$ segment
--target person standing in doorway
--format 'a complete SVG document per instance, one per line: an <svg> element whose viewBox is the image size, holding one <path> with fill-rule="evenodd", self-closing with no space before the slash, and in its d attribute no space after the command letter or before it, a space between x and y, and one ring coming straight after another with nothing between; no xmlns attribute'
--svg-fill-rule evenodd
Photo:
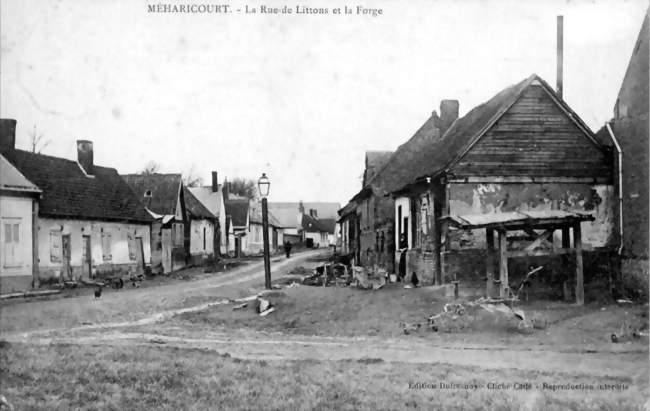
<svg viewBox="0 0 650 411"><path fill-rule="evenodd" d="M404 281L406 274L406 253L408 248L408 244L407 239L405 234L401 234L400 237L399 244L400 256L398 268L398 281Z"/></svg>

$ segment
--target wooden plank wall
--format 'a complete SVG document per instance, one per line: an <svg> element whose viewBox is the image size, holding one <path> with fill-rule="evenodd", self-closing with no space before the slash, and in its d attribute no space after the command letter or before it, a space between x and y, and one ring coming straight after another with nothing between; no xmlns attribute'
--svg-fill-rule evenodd
<svg viewBox="0 0 650 411"><path fill-rule="evenodd" d="M486 176L569 177L590 177L611 178L611 161L605 153L591 142L540 86L530 85L519 99L462 159L449 171L456 176Z"/></svg>

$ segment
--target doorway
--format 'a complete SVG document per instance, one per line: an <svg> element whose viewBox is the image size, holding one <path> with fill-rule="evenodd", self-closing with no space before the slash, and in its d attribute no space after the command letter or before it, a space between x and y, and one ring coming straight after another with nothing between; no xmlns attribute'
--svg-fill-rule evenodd
<svg viewBox="0 0 650 411"><path fill-rule="evenodd" d="M73 279L73 274L71 264L71 238L69 234L65 234L67 235L62 235L62 278L72 281Z"/></svg>
<svg viewBox="0 0 650 411"><path fill-rule="evenodd" d="M82 256L82 277L87 278L92 278L92 267L91 244L91 239L89 235L83 235L82 237L83 241L82 245L83 249Z"/></svg>
<svg viewBox="0 0 650 411"><path fill-rule="evenodd" d="M142 238L140 237L136 237L135 239L136 251L135 249L137 267L138 273L144 273L144 262L143 245Z"/></svg>
<svg viewBox="0 0 650 411"><path fill-rule="evenodd" d="M172 229L168 228L162 229L162 257L163 273L167 274L172 271L172 246L173 248L172 239Z"/></svg>

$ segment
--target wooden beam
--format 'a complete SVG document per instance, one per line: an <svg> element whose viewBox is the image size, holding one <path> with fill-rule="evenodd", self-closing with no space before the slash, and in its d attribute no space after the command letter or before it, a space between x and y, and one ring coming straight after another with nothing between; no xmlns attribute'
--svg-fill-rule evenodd
<svg viewBox="0 0 650 411"><path fill-rule="evenodd" d="M494 229L486 229L486 242L487 246L486 255L486 274L487 278L486 285L487 298L494 298Z"/></svg>
<svg viewBox="0 0 650 411"><path fill-rule="evenodd" d="M507 298L508 278L508 266L507 243L507 238L506 231L502 230L498 230L499 238L500 265L500 273L499 277L500 283L500 298Z"/></svg>
<svg viewBox="0 0 650 411"><path fill-rule="evenodd" d="M562 232L562 249L570 249L571 245L570 232L570 227L564 225L561 230ZM570 293L569 282L568 280L571 276L567 276L562 285L563 287L563 295L564 301L569 301L571 297ZM568 271L569 263L569 259L567 255L563 255L562 260L564 270Z"/></svg>
<svg viewBox="0 0 650 411"><path fill-rule="evenodd" d="M581 234L581 226L579 222L573 226L574 241L574 245L576 256L576 288L575 292L577 305L584 305L584 294L583 271L582 245Z"/></svg>
<svg viewBox="0 0 650 411"><path fill-rule="evenodd" d="M510 251L506 252L507 257L511 258L512 257L527 257L548 256L570 254L575 251L572 249L556 249L554 250L522 250Z"/></svg>
<svg viewBox="0 0 650 411"><path fill-rule="evenodd" d="M449 183L575 183L598 184L611 184L612 179L607 177L547 177L525 176L468 176L464 177L458 176L448 180Z"/></svg>

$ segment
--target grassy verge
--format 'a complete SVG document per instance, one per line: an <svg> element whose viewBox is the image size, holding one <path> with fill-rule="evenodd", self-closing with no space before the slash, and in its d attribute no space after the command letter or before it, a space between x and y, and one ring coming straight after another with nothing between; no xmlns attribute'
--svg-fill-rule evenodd
<svg viewBox="0 0 650 411"><path fill-rule="evenodd" d="M224 409L449 409L549 410L592 409L620 410L639 409L642 399L634 388L621 391L555 391L533 388L528 390L500 389L486 389L488 382L506 383L545 382L552 384L634 384L628 379L610 379L598 381L587 375L544 374L536 372L484 370L476 367L456 367L445 365L417 365L385 362L370 358L358 361L245 361L211 351L174 349L166 347L100 347L59 345L43 346L11 345L4 343L0 349L0 385L2 392L17 409ZM460 384L456 388L415 388L417 383L436 384Z"/></svg>

